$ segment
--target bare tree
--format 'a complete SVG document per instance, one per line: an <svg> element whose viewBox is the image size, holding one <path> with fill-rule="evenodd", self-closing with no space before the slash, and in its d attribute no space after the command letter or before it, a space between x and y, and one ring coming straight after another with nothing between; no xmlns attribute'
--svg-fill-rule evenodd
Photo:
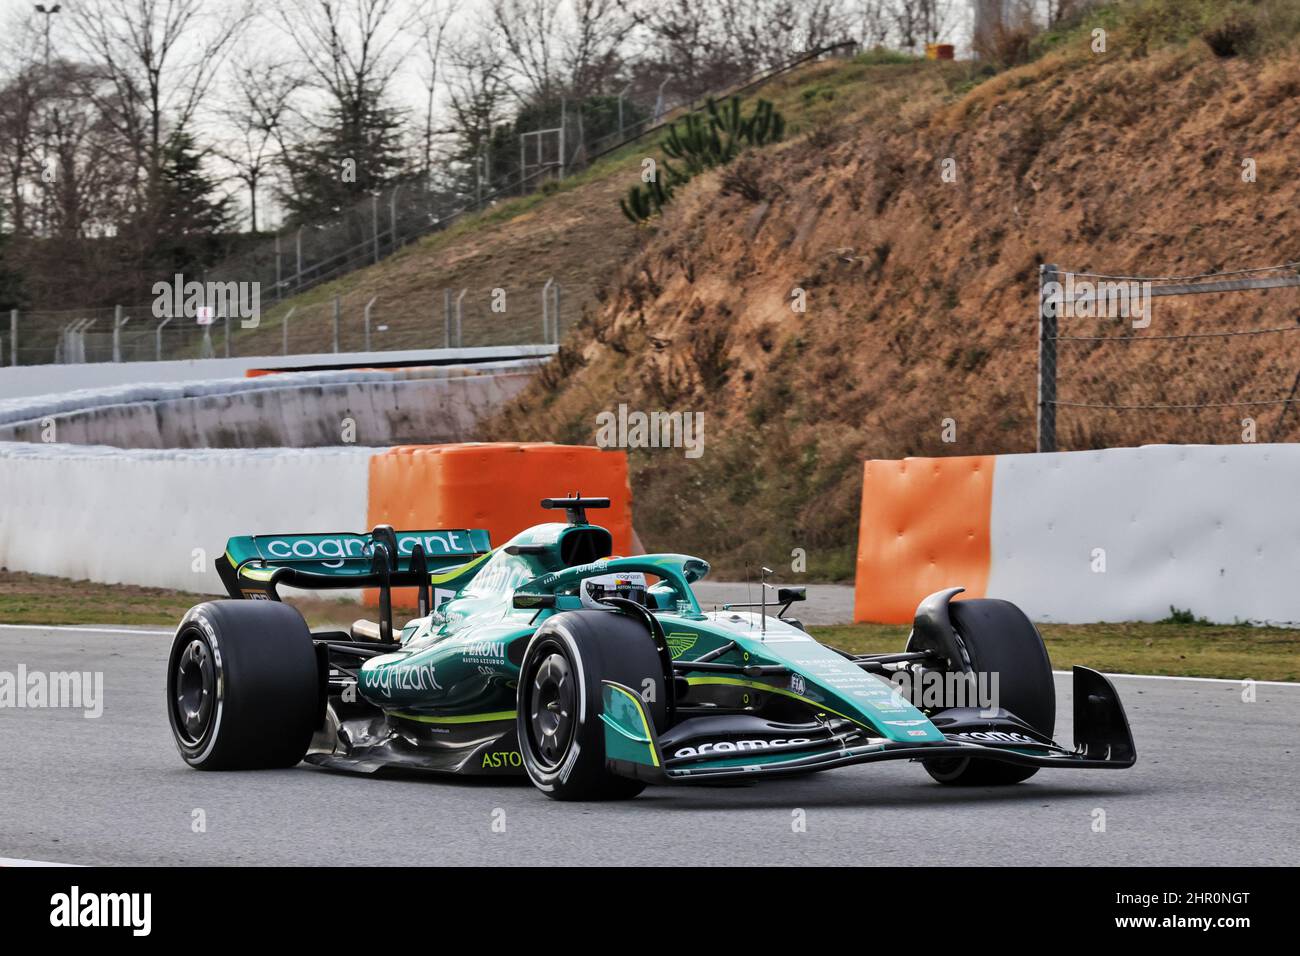
<svg viewBox="0 0 1300 956"><path fill-rule="evenodd" d="M258 232L258 189L279 163L287 146L285 128L287 117L292 113L292 101L304 84L302 77L282 64L253 64L239 66L233 73L233 96L220 113L229 127L236 132L233 142L213 148L215 152L234 168L234 176L248 189L251 232Z"/></svg>
<svg viewBox="0 0 1300 956"><path fill-rule="evenodd" d="M951 27L954 17L953 0L893 0L894 18L901 44L907 49L914 49L943 39Z"/></svg>
<svg viewBox="0 0 1300 956"><path fill-rule="evenodd" d="M460 158L462 162L478 164L486 154L494 126L506 119L506 107L511 93L505 54L490 29L485 28L452 44L449 50L450 71L449 102L454 124L461 144Z"/></svg>
<svg viewBox="0 0 1300 956"><path fill-rule="evenodd" d="M620 5L649 41L644 59L656 61L659 71L678 93L695 95L716 84L720 74L730 74L732 59L725 40L718 6L698 0L664 0L652 5L646 5L636 0L620 0Z"/></svg>
<svg viewBox="0 0 1300 956"><path fill-rule="evenodd" d="M131 154L150 202L157 191L163 166L163 153L168 131L190 128L219 71L220 66L251 17L251 7L243 0L237 0L221 17L203 12L203 0L99 0L78 5L70 11L72 30L79 48L97 68L95 75L109 81L88 83L82 90L95 103Z"/></svg>
<svg viewBox="0 0 1300 956"><path fill-rule="evenodd" d="M345 113L361 113L385 96L395 73L400 67L406 51L400 47L413 18L408 8L396 0L278 0L277 13L286 32L298 50L310 76Z"/></svg>
<svg viewBox="0 0 1300 956"><path fill-rule="evenodd" d="M886 46L893 32L890 14L890 0L861 0L857 8L858 38L864 50Z"/></svg>
<svg viewBox="0 0 1300 956"><path fill-rule="evenodd" d="M4 178L4 199L0 206L0 211L8 210L8 225L0 217L0 229L19 235L27 234L33 227L28 215L30 178L36 170L39 162L43 69L33 56L35 36L28 21L18 24L18 30L7 37L0 49L0 68L6 69L7 75L0 79L0 170Z"/></svg>
<svg viewBox="0 0 1300 956"><path fill-rule="evenodd" d="M519 95L545 101L557 93L560 87L558 46L559 36L560 0L492 0L490 17L491 27L498 32L510 62L511 72L517 84L516 91Z"/></svg>
<svg viewBox="0 0 1300 956"><path fill-rule="evenodd" d="M817 49L844 38L848 34L849 16L842 0L720 0L729 51L741 66L751 71L776 65L801 52Z"/></svg>
<svg viewBox="0 0 1300 956"><path fill-rule="evenodd" d="M427 179L431 173L433 164L435 130L435 111L438 92L443 80L443 55L451 22L460 9L458 0L423 0L418 12L422 51L420 73L425 92L425 111L422 134L421 174Z"/></svg>
<svg viewBox="0 0 1300 956"><path fill-rule="evenodd" d="M135 171L129 157L122 154L111 119L91 100L79 92L95 85L110 87L112 82L96 66L60 61L50 69L55 90L47 116L50 167L40 179L48 198L48 234L68 240L111 234L128 215L132 205L131 188ZM100 100L111 98L112 92L104 91Z"/></svg>
<svg viewBox="0 0 1300 956"><path fill-rule="evenodd" d="M562 40L564 63L569 88L579 97L585 97L602 90L620 68L625 40L631 22L619 5L618 0L571 0L569 11L571 22Z"/></svg>

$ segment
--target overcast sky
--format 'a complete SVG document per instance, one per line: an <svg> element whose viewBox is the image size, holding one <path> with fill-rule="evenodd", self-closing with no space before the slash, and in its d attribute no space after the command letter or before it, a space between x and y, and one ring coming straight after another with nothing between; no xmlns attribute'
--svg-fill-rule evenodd
<svg viewBox="0 0 1300 956"><path fill-rule="evenodd" d="M388 55L403 61L389 90L391 104L409 111L413 125L420 126L424 115L425 95L422 74L428 73L416 11L432 2L457 5L457 14L448 32L452 37L464 34L482 18L491 0L395 0L394 25L408 20L412 27L395 33ZM225 60L225 68L238 63L300 62L301 58L285 21L276 11L282 8L277 0L203 0L201 16L215 20L251 1L260 14ZM34 13L34 0L0 0L0 55L41 57L39 33L32 42L20 41L14 50L15 38L21 34L20 24ZM232 133L230 126L217 115L229 95L231 83L215 83L196 120L196 132L209 142ZM75 55L77 49L70 22L71 12L78 6L77 0L62 0L62 10L51 19L52 47L56 56L60 50ZM970 20L969 0L952 0L952 35L958 42L959 56L965 52ZM202 34L192 30L196 44L180 50L176 66L196 57ZM242 205L246 203L240 187L232 182L227 187ZM108 3L134 5L142 0L104 0ZM221 174L228 172L214 159L212 169ZM850 9L857 5L857 0L843 0ZM169 0L154 0L163 9ZM43 0L47 9L55 3Z"/></svg>

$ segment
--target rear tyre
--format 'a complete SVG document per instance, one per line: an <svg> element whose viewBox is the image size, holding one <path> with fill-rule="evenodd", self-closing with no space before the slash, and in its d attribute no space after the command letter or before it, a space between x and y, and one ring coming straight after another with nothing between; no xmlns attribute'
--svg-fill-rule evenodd
<svg viewBox="0 0 1300 956"><path fill-rule="evenodd" d="M173 736L185 762L200 770L234 770L291 767L303 759L322 714L321 681L310 631L297 609L277 601L230 600L198 604L185 615L174 638L168 665L167 710Z"/></svg>
<svg viewBox="0 0 1300 956"><path fill-rule="evenodd" d="M1054 681L1049 658L1040 634L1024 612L1010 602L994 599L973 599L949 603L950 619L969 659L972 672L998 674L999 705L1050 738L1054 731L1056 708ZM969 786L1010 785L1031 778L1039 768L971 758L942 758L923 761L925 768L932 778L943 784Z"/></svg>
<svg viewBox="0 0 1300 956"><path fill-rule="evenodd" d="M645 783L610 773L605 767L602 680L611 680L642 693L648 680L654 683L653 700L644 704L657 732L663 729L666 718L666 694L662 664L653 640L643 624L623 614L598 610L557 614L544 622L531 639L521 664L517 722L520 750L529 779L542 791L556 800L613 800L634 797L644 789Z"/></svg>

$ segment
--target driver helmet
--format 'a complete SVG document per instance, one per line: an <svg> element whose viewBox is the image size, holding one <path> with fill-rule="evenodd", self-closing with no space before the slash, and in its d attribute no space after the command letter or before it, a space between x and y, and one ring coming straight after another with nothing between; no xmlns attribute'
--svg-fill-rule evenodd
<svg viewBox="0 0 1300 956"><path fill-rule="evenodd" d="M583 579L580 588L581 605L586 608L607 610L611 607L604 603L609 598L621 598L633 601L643 606L647 606L647 588L645 575L641 572L628 571L619 573L595 576Z"/></svg>

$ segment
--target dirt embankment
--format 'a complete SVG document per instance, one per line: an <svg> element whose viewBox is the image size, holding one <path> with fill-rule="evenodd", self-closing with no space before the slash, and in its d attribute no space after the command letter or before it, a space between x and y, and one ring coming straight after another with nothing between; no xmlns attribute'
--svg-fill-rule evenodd
<svg viewBox="0 0 1300 956"><path fill-rule="evenodd" d="M454 300L464 289L462 338L466 346L541 342L543 289L551 278L562 288L562 319L566 329L590 306L618 263L625 261L636 248L636 231L617 206L625 187L617 172L627 163L614 162L558 190L501 203L498 207L415 242L389 258L272 307L265 307L266 319L259 329L238 332L238 354L275 354L281 350L284 312L292 305L289 350L328 351L331 346L334 296L340 299L340 348L345 351L363 348L363 318L366 303L373 300L371 345L378 349L442 347L445 333L445 292L449 289ZM498 288L506 294L494 310L494 291Z"/></svg>
<svg viewBox="0 0 1300 956"><path fill-rule="evenodd" d="M1300 156L1300 54L1257 60L1218 59L1200 42L1143 55L1090 56L1072 48L956 95L931 72L903 67L905 82L879 82L863 107L689 185L659 222L644 232L604 309L588 317L552 368L493 426L496 437L593 441L597 413L618 408L705 412L705 454L689 460L679 448L633 454L639 530L649 547L700 552L734 572L760 561L778 568L794 548L806 549L810 570L828 577L849 577L863 458L1028 451L1034 446L1037 266L1048 260L1079 271L1151 275L1188 274L1297 259L1297 160ZM1240 394L1273 386L1255 379L1249 353L1225 376L1170 348L1137 356L1112 349L1075 355L1074 387L1106 371L1112 399L1118 383L1185 381L1196 395ZM1283 296L1169 309L1171 327L1268 324L1300 301L1287 289ZM1062 414L1063 446L1185 439L1177 421L1134 439L1133 423ZM1255 160L1255 182L1242 181L1244 159ZM806 312L791 306L803 289Z"/></svg>

